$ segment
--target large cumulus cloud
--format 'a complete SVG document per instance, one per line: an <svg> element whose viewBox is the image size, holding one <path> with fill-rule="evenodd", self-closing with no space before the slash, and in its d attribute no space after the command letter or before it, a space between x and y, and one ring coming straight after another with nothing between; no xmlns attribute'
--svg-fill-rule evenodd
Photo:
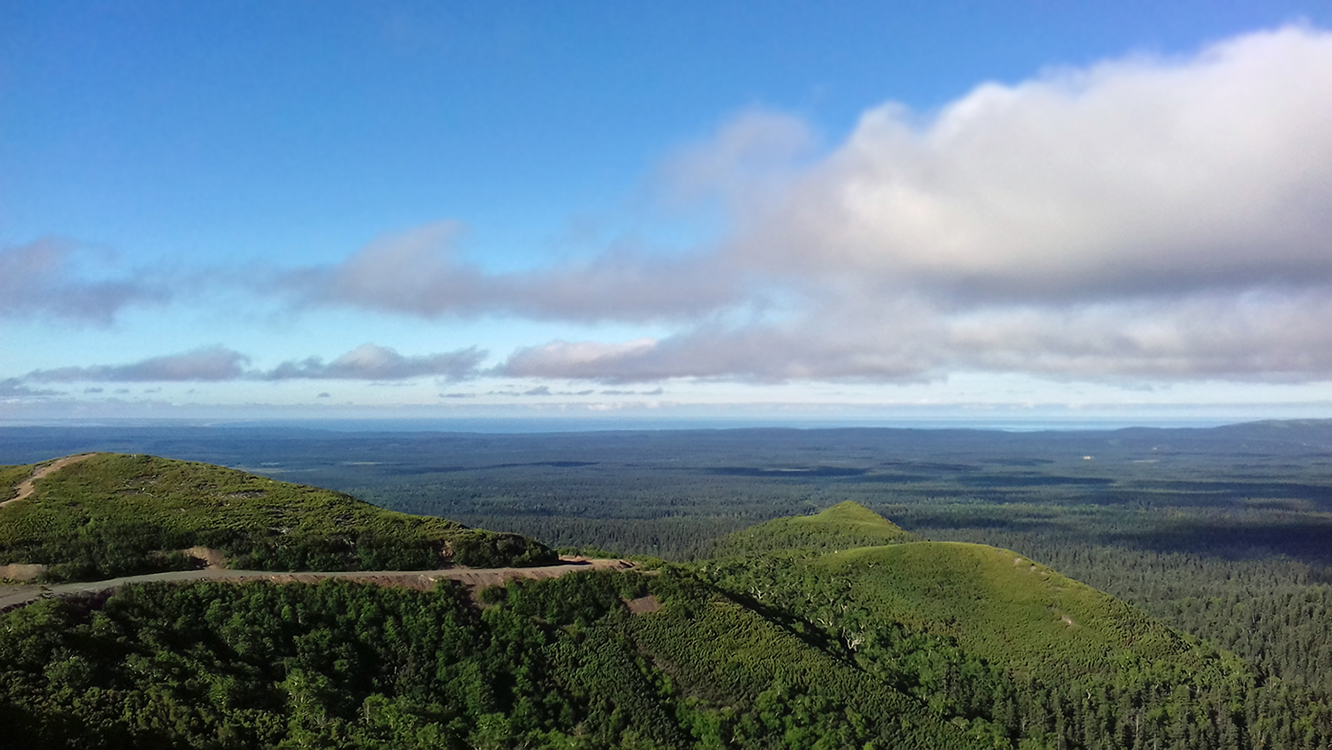
<svg viewBox="0 0 1332 750"><path fill-rule="evenodd" d="M1310 381L1332 379L1332 35L1299 25L1231 38L1184 57L1131 56L1077 69L1053 69L1016 84L983 84L935 112L915 112L891 102L867 111L842 143L811 158L809 128L791 116L747 112L661 170L674 198L713 200L727 218L728 230L713 246L677 257L614 248L594 260L495 274L458 260L455 224L438 224L372 244L342 263L303 270L286 278L303 304L363 307L425 317L503 315L551 321L653 323L675 332L619 341L557 340L520 348L495 370L503 375L625 382L674 378L921 380L966 370L1098 379L1206 379Z"/></svg>
<svg viewBox="0 0 1332 750"><path fill-rule="evenodd" d="M850 273L965 295L968 300L1084 300L1090 297L1174 293L1260 283L1303 284L1332 280L1328 239L1332 225L1332 68L1332 38L1326 33L1291 28L1229 40L1188 59L1129 58L1081 70L1059 70L1017 85L984 84L918 127L905 110L892 104L868 112L846 143L777 202L750 215L735 251L754 262L775 264L809 273Z"/></svg>
<svg viewBox="0 0 1332 750"><path fill-rule="evenodd" d="M1332 378L1332 86L1332 34L1292 27L1230 39L1185 58L1132 57L1077 70L1055 70L1016 85L985 84L928 117L891 103L867 112L846 141L817 163L751 201L731 200L735 231L719 249L726 266L761 275L788 300L783 314L726 328L709 322L664 338L626 342L554 342L517 351L501 369L514 375L583 377L618 382L682 376L769 379L850 377L895 380L941 377L956 371L1021 372L1055 377L1309 381ZM731 178L722 178L720 190L744 192Z"/></svg>

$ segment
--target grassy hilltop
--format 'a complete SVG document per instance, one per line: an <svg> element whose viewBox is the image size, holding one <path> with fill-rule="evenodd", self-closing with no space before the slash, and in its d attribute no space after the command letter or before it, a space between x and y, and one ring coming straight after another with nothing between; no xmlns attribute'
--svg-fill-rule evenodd
<svg viewBox="0 0 1332 750"><path fill-rule="evenodd" d="M726 536L716 542L711 552L713 557L736 555L751 555L790 550L822 551L893 544L913 540L914 537L883 517L852 501L846 501L814 515L778 518Z"/></svg>
<svg viewBox="0 0 1332 750"><path fill-rule="evenodd" d="M1326 695L1305 692L1265 676L1235 656L1171 628L1134 607L1012 551L979 544L921 541L856 503L844 502L816 515L779 519L727 536L715 545L727 555L696 564L697 574L738 602L784 623L793 632L900 691L913 696L989 747L1325 747L1332 743L1332 708Z"/></svg>
<svg viewBox="0 0 1332 750"><path fill-rule="evenodd" d="M188 567L196 563L182 551L200 546L220 550L231 567L281 570L428 569L451 563L478 566L542 564L555 559L551 550L525 537L471 529L449 520L408 515L378 508L341 493L269 479L222 467L141 455L95 454L36 481L34 495L0 508L0 563L34 563L48 566L48 574L55 579L101 578L151 570ZM0 487L11 488L39 466L0 467Z"/></svg>
<svg viewBox="0 0 1332 750"><path fill-rule="evenodd" d="M857 503L845 502L812 516L778 519L726 537L717 546L728 555L699 565L701 573L720 587L760 604L773 602L811 622L835 623L846 639L873 643L878 628L893 623L950 640L967 652L1045 679L1113 672L1126 665L1200 656L1199 644L1113 597L1066 577L1015 552L978 544L920 541ZM1220 658L1209 651L1206 658Z"/></svg>

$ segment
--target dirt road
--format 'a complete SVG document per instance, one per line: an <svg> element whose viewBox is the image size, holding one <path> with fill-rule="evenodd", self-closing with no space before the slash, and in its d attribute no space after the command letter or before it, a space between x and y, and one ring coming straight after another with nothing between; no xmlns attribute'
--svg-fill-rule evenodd
<svg viewBox="0 0 1332 750"><path fill-rule="evenodd" d="M87 459L94 454L86 453L62 458L44 466L38 468L26 479L17 485L17 493L14 497L0 503L0 508L23 500L32 495L35 490L35 482L71 464Z"/></svg>
<svg viewBox="0 0 1332 750"><path fill-rule="evenodd" d="M572 572L595 570L627 570L636 567L633 563L620 559L561 558L562 564L538 567L481 569L460 567L426 571L381 571L285 572L230 570L213 567L220 561L205 556L209 569L146 574L99 581L49 585L0 585L0 612L23 606L42 598L111 591L125 584L151 582L230 581L261 580L284 583L295 582L310 583L329 578L337 578L425 590L433 588L437 579L457 580L473 590L519 578L530 579L554 578ZM35 482L65 467L94 455L90 453L65 457L39 468L17 486L17 495L1 503L0 507L26 499L35 492Z"/></svg>
<svg viewBox="0 0 1332 750"><path fill-rule="evenodd" d="M557 577L571 572L601 570L628 570L636 567L633 563L620 559L562 558L562 564L541 567L480 569L476 568L454 568L426 571L375 571L287 572L228 570L223 569L179 571L139 575L99 581L37 586L0 586L0 612L23 606L42 598L111 591L126 584L152 582L231 581L262 580L283 583L298 582L311 583L330 578L335 578L423 590L432 589L438 579L456 580L471 588L477 589L515 579L540 579Z"/></svg>

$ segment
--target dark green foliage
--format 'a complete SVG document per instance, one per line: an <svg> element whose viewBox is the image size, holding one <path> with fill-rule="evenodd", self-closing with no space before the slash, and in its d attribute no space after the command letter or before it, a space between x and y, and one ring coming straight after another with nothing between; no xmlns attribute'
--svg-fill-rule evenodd
<svg viewBox="0 0 1332 750"><path fill-rule="evenodd" d="M970 747L958 730L927 715L917 703L718 595L675 570L655 579L630 573L579 574L492 590L491 604L479 610L452 585L425 593L330 581L316 585L218 584L129 586L98 607L74 601L43 601L0 619L0 717L8 746L61 748L174 747L566 747L570 748L807 747ZM660 597L662 612L630 615L623 601L649 595Z"/></svg>
<svg viewBox="0 0 1332 750"><path fill-rule="evenodd" d="M1180 747L1320 747L1332 737L1332 711L1326 696L1265 677L1233 656L1175 632L1121 602L1008 551L978 545L914 542L835 553L788 552L752 559L734 557L700 564L699 572L742 601L784 612L786 626L829 652L840 652L866 673L922 701L932 713L965 727L970 735L1002 748L1023 743L1087 748L1148 747L1163 740Z"/></svg>
<svg viewBox="0 0 1332 750"><path fill-rule="evenodd" d="M686 698L682 711L701 747L772 747L809 748L874 747L972 747L957 729L929 715L922 706L758 613L725 598L676 571L667 571L653 587L663 601L662 612L629 621L630 635L670 677Z"/></svg>
<svg viewBox="0 0 1332 750"><path fill-rule="evenodd" d="M424 593L329 581L319 585L214 584L126 587L98 612L70 602L44 602L5 616L0 649L2 704L10 747L163 747L507 747L520 743L547 746L564 734L552 729L581 709L564 698L543 654L562 639L562 632L501 608L480 612L451 586Z"/></svg>
<svg viewBox="0 0 1332 750"><path fill-rule="evenodd" d="M488 589L479 608L450 583L426 593L333 581L316 585L214 584L128 586L105 601L48 600L0 617L0 718L12 747L288 747L847 748L1223 747L1318 748L1332 736L1332 713L1324 701L1294 685L1265 679L1231 657L1178 637L1115 601L1049 571L1011 564L1013 553L974 546L915 542L839 553L788 553L708 563L698 573L672 566L650 576L631 572L582 573ZM1086 620L1080 635L1022 625L1051 603ZM634 615L625 604L647 599L657 611ZM1049 653L1075 668L1061 672Z"/></svg>
<svg viewBox="0 0 1332 750"><path fill-rule="evenodd" d="M416 517L377 508L336 492L281 482L224 468L145 456L100 454L71 465L39 481L35 495L0 510L0 562L46 563L52 580L75 580L187 567L196 563L179 551L196 546L221 549L232 567L277 570L430 569L453 563L483 567L548 564L557 558L548 548L525 537L471 529L443 519Z"/></svg>
<svg viewBox="0 0 1332 750"><path fill-rule="evenodd" d="M503 534L481 530L468 529L455 532L449 540L453 563L473 567L529 566L551 564L558 561L556 556L551 550L529 538L514 534Z"/></svg>

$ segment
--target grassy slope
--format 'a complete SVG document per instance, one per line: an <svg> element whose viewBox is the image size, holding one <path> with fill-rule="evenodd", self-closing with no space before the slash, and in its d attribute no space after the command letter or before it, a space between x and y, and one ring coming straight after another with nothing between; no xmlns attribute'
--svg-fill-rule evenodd
<svg viewBox="0 0 1332 750"><path fill-rule="evenodd" d="M276 569L370 567L436 567L450 557L463 564L538 564L554 558L550 551L526 538L468 529L455 522L386 511L340 493L278 481L212 465L145 456L98 454L40 480L32 497L0 510L0 562L29 562L76 566L63 577L79 577L182 564L180 560L164 562L152 553L201 545L221 548L238 563ZM25 477L32 468L4 473Z"/></svg>
<svg viewBox="0 0 1332 750"><path fill-rule="evenodd" d="M797 549L818 550L834 550L894 544L915 539L911 535L886 519L855 502L846 501L811 516L801 516L775 519L729 535L718 541L713 551L713 556L749 555Z"/></svg>
<svg viewBox="0 0 1332 750"><path fill-rule="evenodd" d="M1200 667L1200 660L1221 660L1221 655L1121 601L1011 551L977 544L919 541L863 506L847 501L812 517L778 519L727 537L718 547L734 556L710 561L702 566L704 574L728 590L763 601L790 601L801 615L812 621L838 621L838 628L868 632L881 623L892 622L951 639L969 653L1027 674L1056 681L1077 674L1104 673L1165 660ZM765 559L749 560L737 554L769 552ZM884 540L872 546L862 542L871 535Z"/></svg>
<svg viewBox="0 0 1332 750"><path fill-rule="evenodd" d="M37 468L37 465L20 465L16 466L0 466L0 502L10 499L17 493L17 485Z"/></svg>
<svg viewBox="0 0 1332 750"><path fill-rule="evenodd" d="M1085 673L1106 673L1132 664L1197 657L1197 641L1176 631L1123 602L1010 551L977 544L937 542L916 542L889 547L863 548L825 556L812 563L819 569L842 577L850 583L848 598L865 608L872 617L901 622L956 639L961 648L996 663L1004 663L1048 680Z"/></svg>

